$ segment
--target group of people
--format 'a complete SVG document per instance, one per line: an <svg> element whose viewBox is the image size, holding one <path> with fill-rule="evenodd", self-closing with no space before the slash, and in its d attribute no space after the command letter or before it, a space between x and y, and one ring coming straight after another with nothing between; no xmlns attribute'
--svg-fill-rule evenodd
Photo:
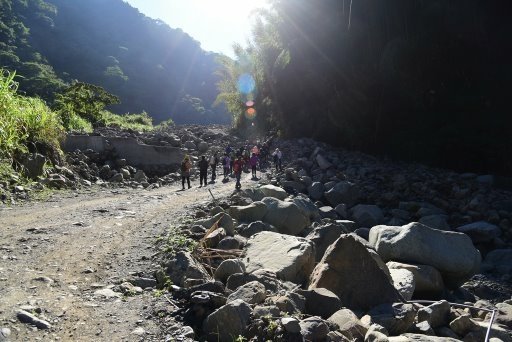
<svg viewBox="0 0 512 342"><path fill-rule="evenodd" d="M268 144L256 144L251 149L250 145L243 146L236 150L228 145L221 160L220 161L216 151L208 160L204 154L197 164L200 174L200 187L207 186L208 173L208 169L211 168L211 183L215 182L217 165L221 162L223 167L223 171L224 181L227 181L230 176L234 175L236 181L235 185L236 189L241 189L241 175L243 171L248 172L248 168L251 167L252 177L253 180L257 180L257 168L262 162L266 162L268 155ZM184 191L186 182L190 190L190 179L192 164L190 158L187 154L183 160L181 165L182 185ZM277 171L282 171L282 152L277 148L272 154L275 167Z"/></svg>

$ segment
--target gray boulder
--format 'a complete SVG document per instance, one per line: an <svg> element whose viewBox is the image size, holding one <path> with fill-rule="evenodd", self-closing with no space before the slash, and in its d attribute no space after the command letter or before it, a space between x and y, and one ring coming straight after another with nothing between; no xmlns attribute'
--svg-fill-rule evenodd
<svg viewBox="0 0 512 342"><path fill-rule="evenodd" d="M301 211L303 215L307 217L310 221L314 221L315 220L320 216L319 213L317 206L307 197L305 195L299 194L299 195L293 198L293 199L288 198L284 201L289 202L291 202L297 205Z"/></svg>
<svg viewBox="0 0 512 342"><path fill-rule="evenodd" d="M232 236L234 235L235 229L234 223L232 218L229 214L221 212L209 218L201 220L194 222L194 225L199 225L204 227L209 230L218 220L219 222L219 227L223 227L227 235Z"/></svg>
<svg viewBox="0 0 512 342"><path fill-rule="evenodd" d="M488 253L485 258L482 264L482 271L489 272L496 272L500 274L512 274L512 249L497 249Z"/></svg>
<svg viewBox="0 0 512 342"><path fill-rule="evenodd" d="M479 271L481 259L480 252L474 247L470 238L466 235L461 233L436 230L419 223L414 222L404 226L376 226L371 229L369 239L370 244L378 253L384 261L398 261L429 265L434 267L441 272L445 285L451 288L457 288Z"/></svg>
<svg viewBox="0 0 512 342"><path fill-rule="evenodd" d="M301 210L296 204L282 201L272 197L266 197L261 200L267 205L267 211L263 219L263 221L273 225L279 233L293 235L297 235L309 225L309 219L303 214Z"/></svg>
<svg viewBox="0 0 512 342"><path fill-rule="evenodd" d="M231 342L240 335L244 335L248 325L250 323L252 310L250 305L241 300L235 300L221 307L208 316L204 324L205 330L207 334L207 340L211 342Z"/></svg>
<svg viewBox="0 0 512 342"><path fill-rule="evenodd" d="M231 216L240 222L252 222L261 220L265 215L267 211L267 207L264 202L257 201L245 206L231 206L228 211Z"/></svg>
<svg viewBox="0 0 512 342"><path fill-rule="evenodd" d="M265 286L257 281L254 281L247 283L237 289L227 297L227 303L237 300L242 300L249 304L260 304L265 300L266 294L265 290Z"/></svg>
<svg viewBox="0 0 512 342"><path fill-rule="evenodd" d="M363 324L355 314L355 313L348 309L340 309L328 318L328 321L336 325L341 333L351 341L364 340L366 334L369 328Z"/></svg>
<svg viewBox="0 0 512 342"><path fill-rule="evenodd" d="M46 162L46 157L41 154L37 153L33 153L28 155L21 159L21 163L23 167L23 172L28 178L35 179L40 176L44 175L44 166Z"/></svg>
<svg viewBox="0 0 512 342"><path fill-rule="evenodd" d="M444 282L441 273L433 267L428 265L414 265L396 262L387 262L386 264L390 271L393 269L405 269L413 273L415 286L414 295L418 298L436 298L440 296L444 289Z"/></svg>
<svg viewBox="0 0 512 342"><path fill-rule="evenodd" d="M202 141L198 143L197 148L200 153L204 153L208 151L209 146L207 142Z"/></svg>
<svg viewBox="0 0 512 342"><path fill-rule="evenodd" d="M178 252L173 259L166 263L166 272L169 277L173 283L179 286L184 286L185 280L188 279L198 279L204 282L210 281L211 277L203 266L198 262L187 252Z"/></svg>
<svg viewBox="0 0 512 342"><path fill-rule="evenodd" d="M247 225L241 225L237 228L241 236L248 238L260 232L266 231L277 232L277 230L271 225L267 223L265 223L261 221L254 221Z"/></svg>
<svg viewBox="0 0 512 342"><path fill-rule="evenodd" d="M183 146L187 149L191 150L195 150L197 149L196 144L192 141L186 141Z"/></svg>
<svg viewBox="0 0 512 342"><path fill-rule="evenodd" d="M379 266L364 245L351 235L343 235L327 249L321 261L317 265L311 275L309 289L323 287L333 292L340 298L343 305L348 308L354 310L367 310L382 303L397 302L403 301L398 291L394 288L385 272Z"/></svg>
<svg viewBox="0 0 512 342"><path fill-rule="evenodd" d="M246 269L244 264L242 260L236 259L227 259L222 262L216 270L214 276L215 279L225 283L229 277L233 274L240 273L244 273Z"/></svg>
<svg viewBox="0 0 512 342"><path fill-rule="evenodd" d="M450 320L450 305L447 301L443 300L432 304L426 307L420 309L417 313L417 322L427 321L432 328L436 328L448 325Z"/></svg>
<svg viewBox="0 0 512 342"><path fill-rule="evenodd" d="M349 232L342 225L332 224L328 224L323 226L317 227L310 233L305 238L311 241L315 244L315 261L318 262L322 259L327 248L339 238L343 234Z"/></svg>
<svg viewBox="0 0 512 342"><path fill-rule="evenodd" d="M465 225L455 228L456 231L467 234L471 239L475 243L482 243L489 242L502 235L501 229L497 226L487 222L483 221L476 222Z"/></svg>
<svg viewBox="0 0 512 342"><path fill-rule="evenodd" d="M415 289L415 283L414 276L412 272L406 269L390 269L390 274L393 281L393 285L399 292L405 300L411 300Z"/></svg>
<svg viewBox="0 0 512 342"><path fill-rule="evenodd" d="M282 201L283 200L288 196L287 192L282 188L272 185L268 184L270 185L265 185L260 187L258 190L262 192L266 197L273 197L278 199Z"/></svg>
<svg viewBox="0 0 512 342"><path fill-rule="evenodd" d="M301 333L304 340L307 341L323 341L326 337L329 332L329 328L327 324L321 319L317 317L310 317L305 319L300 322Z"/></svg>
<svg viewBox="0 0 512 342"><path fill-rule="evenodd" d="M349 208L356 204L359 199L360 195L360 191L358 187L354 184L350 182L346 181L342 181L335 184L333 188L324 193L324 195L328 202L334 207L341 203L346 204Z"/></svg>
<svg viewBox="0 0 512 342"><path fill-rule="evenodd" d="M147 176L145 175L144 171L138 169L134 176L134 181L141 183L143 182L147 182L148 180Z"/></svg>
<svg viewBox="0 0 512 342"><path fill-rule="evenodd" d="M350 209L350 213L352 220L356 222L360 227L368 227L370 228L376 225L380 224L384 222L384 216L382 210L378 206L374 205L359 204Z"/></svg>
<svg viewBox="0 0 512 342"><path fill-rule="evenodd" d="M370 322L373 324L377 324L385 328L389 334L394 336L402 334L408 331L414 323L416 312L412 304L398 303L385 303L371 309L368 313L370 317Z"/></svg>
<svg viewBox="0 0 512 342"><path fill-rule="evenodd" d="M316 201L316 200L320 200L323 197L325 189L323 184L320 182L313 182L308 188L308 193L311 198Z"/></svg>
<svg viewBox="0 0 512 342"><path fill-rule="evenodd" d="M326 319L332 315L342 307L341 301L333 292L328 290L324 288L316 288L312 290L302 291L301 290L301 294L305 297L306 301L305 306L305 313L309 315L315 316L319 316Z"/></svg>
<svg viewBox="0 0 512 342"><path fill-rule="evenodd" d="M419 222L425 225L435 229L442 230L447 230L447 231L451 230L451 229L447 222L447 216L442 214L437 214L433 215L430 215L419 218Z"/></svg>
<svg viewBox="0 0 512 342"><path fill-rule="evenodd" d="M326 170L332 167L332 164L324 157L320 154L317 154L316 156L316 160L318 165L322 170Z"/></svg>
<svg viewBox="0 0 512 342"><path fill-rule="evenodd" d="M334 219L334 220L338 218L338 215L336 211L330 206L323 206L319 208L318 209L319 214L322 219L325 218Z"/></svg>
<svg viewBox="0 0 512 342"><path fill-rule="evenodd" d="M247 272L251 273L260 269L267 269L275 272L278 278L300 284L307 280L314 266L315 259L313 243L306 239L277 233L271 232L262 232L253 236L248 240L245 251L245 256Z"/></svg>

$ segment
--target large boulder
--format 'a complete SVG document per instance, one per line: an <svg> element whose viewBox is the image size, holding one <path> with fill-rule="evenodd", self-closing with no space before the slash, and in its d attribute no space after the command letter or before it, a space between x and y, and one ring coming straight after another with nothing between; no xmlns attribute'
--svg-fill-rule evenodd
<svg viewBox="0 0 512 342"><path fill-rule="evenodd" d="M264 202L257 201L245 206L231 206L229 209L229 214L234 218L240 222L252 222L261 220L265 215L267 211L267 207Z"/></svg>
<svg viewBox="0 0 512 342"><path fill-rule="evenodd" d="M386 264L389 270L398 269L404 269L412 272L415 284L414 295L417 298L438 298L442 293L444 289L444 284L441 273L433 267L428 265L414 265L396 262L387 262Z"/></svg>
<svg viewBox="0 0 512 342"><path fill-rule="evenodd" d="M314 200L319 200L323 197L325 189L323 184L320 182L313 182L308 188L308 193L310 197Z"/></svg>
<svg viewBox="0 0 512 342"><path fill-rule="evenodd" d="M173 259L166 263L166 272L169 277L173 283L179 286L184 286L186 279L198 279L204 282L210 281L211 277L203 266L198 262L187 252L178 252Z"/></svg>
<svg viewBox="0 0 512 342"><path fill-rule="evenodd" d="M44 175L44 166L46 162L46 158L44 155L37 153L33 153L28 155L21 159L21 163L23 167L23 171L25 175L29 178L33 179L37 179L37 177Z"/></svg>
<svg viewBox="0 0 512 342"><path fill-rule="evenodd" d="M405 300L411 300L415 289L415 283L414 276L412 272L406 269L390 269L390 274L393 281L394 286L400 293Z"/></svg>
<svg viewBox="0 0 512 342"><path fill-rule="evenodd" d="M489 242L501 235L501 229L497 226L493 224L483 221L478 221L465 225L455 228L456 231L467 234L471 238L474 243L482 243Z"/></svg>
<svg viewBox="0 0 512 342"><path fill-rule="evenodd" d="M479 271L481 259L480 252L474 247L470 238L462 233L437 230L416 222L403 226L376 226L371 229L369 239L370 244L378 253L384 261L397 261L429 265L434 267L441 272L445 285L450 288L457 288Z"/></svg>
<svg viewBox="0 0 512 342"><path fill-rule="evenodd" d="M324 195L328 202L334 207L341 203L343 203L350 207L356 204L360 196L360 192L358 187L354 184L350 182L346 181L341 181L336 184L331 189L324 193Z"/></svg>
<svg viewBox="0 0 512 342"><path fill-rule="evenodd" d="M238 233L242 236L246 238L248 238L257 233L264 231L268 231L277 232L275 228L271 225L267 223L265 223L261 221L254 221L249 224L250 225L245 224L239 225L237 228Z"/></svg>
<svg viewBox="0 0 512 342"><path fill-rule="evenodd" d="M301 292L306 299L305 308L305 313L309 315L315 316L319 316L326 319L332 315L341 308L341 301L333 292L328 290L324 288L314 288L316 289Z"/></svg>
<svg viewBox="0 0 512 342"><path fill-rule="evenodd" d="M360 227L368 227L370 228L376 225L384 223L384 216L382 210L376 205L359 204L350 209L351 219L356 222Z"/></svg>
<svg viewBox="0 0 512 342"><path fill-rule="evenodd" d="M313 221L320 217L319 212L317 207L307 196L300 194L299 195L293 198L293 199L288 198L284 201L289 202L291 202L297 205L301 211L303 215L307 217L310 221Z"/></svg>
<svg viewBox="0 0 512 342"><path fill-rule="evenodd" d="M347 233L347 230L341 225L331 223L326 225L317 227L310 233L305 238L315 243L315 257L316 263L320 261L328 247L338 239L342 234Z"/></svg>
<svg viewBox="0 0 512 342"><path fill-rule="evenodd" d="M332 165L325 157L324 158L321 154L317 154L316 156L316 160L318 165L322 170L326 170L333 166Z"/></svg>
<svg viewBox="0 0 512 342"><path fill-rule="evenodd" d="M284 200L288 195L286 191L283 188L272 185L268 184L270 185L265 185L260 187L259 190L267 197L272 197L276 198L280 200Z"/></svg>
<svg viewBox="0 0 512 342"><path fill-rule="evenodd" d="M252 236L247 242L245 252L246 268L249 273L262 269L267 269L275 272L280 279L289 281L300 284L307 280L314 266L315 260L313 243L306 239L277 233L271 232L262 232Z"/></svg>
<svg viewBox="0 0 512 342"><path fill-rule="evenodd" d="M215 215L209 218L197 221L193 224L202 226L207 229L209 229L217 222L219 222L219 227L224 228L227 235L234 236L235 228L233 220L231 216L223 212L220 212Z"/></svg>
<svg viewBox="0 0 512 342"><path fill-rule="evenodd" d="M198 150L200 153L204 153L208 150L209 146L207 142L203 141L199 142L197 146Z"/></svg>
<svg viewBox="0 0 512 342"><path fill-rule="evenodd" d="M208 316L204 324L205 330L207 334L207 340L211 342L232 342L237 337L244 334L250 321L252 310L249 304L239 299L231 302L223 306L216 310Z"/></svg>
<svg viewBox="0 0 512 342"><path fill-rule="evenodd" d="M355 313L348 309L340 309L328 318L328 321L336 325L341 333L351 341L363 340L369 328L363 324L356 315Z"/></svg>
<svg viewBox="0 0 512 342"><path fill-rule="evenodd" d="M250 304L260 304L265 300L266 296L266 289L264 285L257 281L252 281L241 286L228 296L227 301L228 303L236 300L240 299Z"/></svg>
<svg viewBox="0 0 512 342"><path fill-rule="evenodd" d="M317 265L311 275L309 289L323 287L333 292L340 298L343 305L352 310L367 310L375 306L383 303L398 302L403 301L398 291L394 288L385 272L382 270L366 248L357 238L351 235L343 235L330 246L325 253L321 261Z"/></svg>
<svg viewBox="0 0 512 342"><path fill-rule="evenodd" d="M488 253L485 258L482 264L482 271L491 272L496 272L500 274L512 274L512 249L497 249Z"/></svg>
<svg viewBox="0 0 512 342"><path fill-rule="evenodd" d="M398 303L385 303L371 309L368 313L370 317L370 324L378 324L383 327L393 336L402 334L408 331L414 323L416 316L416 312L414 307L412 304Z"/></svg>
<svg viewBox="0 0 512 342"><path fill-rule="evenodd" d="M261 200L267 205L267 211L262 220L272 225L277 229L279 233L293 235L297 235L310 224L309 219L304 215L299 207L294 203L282 201L272 197L266 197Z"/></svg>
<svg viewBox="0 0 512 342"><path fill-rule="evenodd" d="M215 271L214 278L221 281L225 283L229 277L233 274L240 273L244 273L246 268L242 260L236 259L228 259L223 261Z"/></svg>

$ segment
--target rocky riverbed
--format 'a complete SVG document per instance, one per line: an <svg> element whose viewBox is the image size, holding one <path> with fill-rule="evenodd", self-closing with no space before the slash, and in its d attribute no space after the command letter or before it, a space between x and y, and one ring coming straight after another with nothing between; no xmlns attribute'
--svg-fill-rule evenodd
<svg viewBox="0 0 512 342"><path fill-rule="evenodd" d="M267 164L257 180L245 177L242 191L234 191L234 181L211 183L211 194L207 189L179 192L174 171L165 176L149 175L135 181L138 171L109 156L92 156L95 151L77 151L67 156L69 163L66 167L76 179L66 186L75 189L77 217L70 211L65 224L57 219L53 227L51 212L42 214L49 204L28 204L24 207L4 208L0 213L12 227L2 231L3 257L0 274L9 286L1 294L9 299L8 309L0 312L0 328L26 340L33 338L71 339L69 318L58 315L57 305L44 305L48 292L58 292L75 306L99 302L101 316L80 313L82 325L76 332L86 340L105 340L117 336L119 340L304 341L483 341L488 333L492 341L512 341L512 192L501 187L498 180L491 175L461 174L414 164L399 163L339 149L307 139L284 141L274 138L272 147L283 150L284 170L279 172ZM115 231L125 238L119 240L111 229L117 252L111 251L109 243L94 241L95 230L86 245L100 246L109 264L79 265L80 270L89 269L101 286L94 287L90 276L74 274L62 280L57 272L50 272L51 263L37 263L25 284L46 277L53 281L32 289L17 282L15 275L32 268L30 258L17 256L34 253L28 246L43 253L49 248L44 239L27 240L26 233L50 232L50 241L70 234L69 224L77 223L76 227L110 226L123 219L131 222ZM244 143L218 127L208 128L193 126L169 134L174 142L166 141L162 136L147 142L179 145L195 158L199 155ZM143 248L136 242L142 232L152 235L155 241ZM31 205L38 206L44 222L28 219ZM70 300L64 285L69 289L73 279L78 285L77 299ZM93 199L82 212L78 203L84 195ZM106 177L99 171L108 164L112 173ZM99 189L106 191L109 205L104 205ZM59 269L70 269L65 257L59 263ZM92 334L94 324L101 326L102 333ZM67 213L70 209L59 198L57 202ZM36 292L26 299L21 294L31 290ZM37 328L26 331L26 321ZM121 193L118 204L112 191ZM111 180L114 174L122 174L117 181Z"/></svg>

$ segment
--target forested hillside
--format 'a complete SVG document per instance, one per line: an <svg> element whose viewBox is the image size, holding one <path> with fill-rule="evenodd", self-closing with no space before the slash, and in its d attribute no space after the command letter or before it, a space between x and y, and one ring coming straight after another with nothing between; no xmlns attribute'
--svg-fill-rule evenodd
<svg viewBox="0 0 512 342"><path fill-rule="evenodd" d="M512 171L512 141L509 136L512 129L509 99L512 66L509 60L512 51L510 37L512 29L504 1L466 0L462 1L380 0L329 0L318 2L303 0L273 0L271 10L260 12L260 22L255 26L253 44L246 49L239 48L236 52L243 64L226 60L222 97L233 111L243 112L245 100L254 100L255 115L241 115L238 124L244 126L253 120L262 127L279 127L286 136L308 136L351 148L409 160L417 160L462 171L493 172L508 174ZM245 72L253 75L256 84L255 91L247 95L238 93L237 77Z"/></svg>
<svg viewBox="0 0 512 342"><path fill-rule="evenodd" d="M36 95L52 103L56 94L73 80L99 85L120 98L121 103L110 108L118 113L147 111L157 122L171 118L177 123L228 123L230 118L222 106L216 107L211 106L217 95L216 84L218 80L214 73L217 66L215 61L216 55L202 50L200 44L180 29L173 29L163 22L148 18L121 0L0 0L0 66L8 70L17 72L20 84L20 90L31 96Z"/></svg>

